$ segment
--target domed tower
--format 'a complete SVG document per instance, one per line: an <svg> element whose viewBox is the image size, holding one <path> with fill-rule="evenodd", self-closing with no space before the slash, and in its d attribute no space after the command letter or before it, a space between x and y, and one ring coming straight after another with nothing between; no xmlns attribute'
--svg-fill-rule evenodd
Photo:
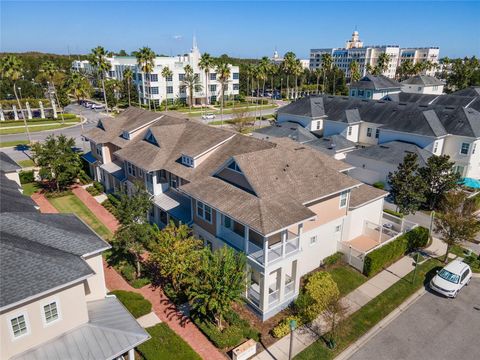
<svg viewBox="0 0 480 360"><path fill-rule="evenodd" d="M356 29L352 34L352 35L351 39L347 41L345 47L346 49L357 48L363 47L363 43L360 39L359 37L359 33Z"/></svg>

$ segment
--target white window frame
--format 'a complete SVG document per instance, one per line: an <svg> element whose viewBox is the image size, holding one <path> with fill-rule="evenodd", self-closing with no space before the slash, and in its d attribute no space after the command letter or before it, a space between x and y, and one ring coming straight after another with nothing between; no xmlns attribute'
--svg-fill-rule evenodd
<svg viewBox="0 0 480 360"><path fill-rule="evenodd" d="M243 173L242 172L238 165L235 161L233 161L227 165L227 168L232 171L239 173ZM230 167L233 165L234 165L234 168Z"/></svg>
<svg viewBox="0 0 480 360"><path fill-rule="evenodd" d="M366 136L371 138L372 137L373 129L374 128L367 127L367 129Z"/></svg>
<svg viewBox="0 0 480 360"><path fill-rule="evenodd" d="M334 229L335 234L336 233L341 232L342 228L342 225L340 224L338 225L336 225Z"/></svg>
<svg viewBox="0 0 480 360"><path fill-rule="evenodd" d="M339 200L339 208L341 209L346 207L348 202L348 191L344 191L340 193ZM345 203L342 205L343 201Z"/></svg>
<svg viewBox="0 0 480 360"><path fill-rule="evenodd" d="M312 236L310 238L310 246L312 246L316 244L318 240L318 236L316 235Z"/></svg>
<svg viewBox="0 0 480 360"><path fill-rule="evenodd" d="M7 318L8 324L8 326L10 330L11 339L13 340L17 340L26 336L30 335L30 324L27 312L20 312ZM24 317L25 326L26 328L26 332L17 336L16 337L13 328L12 320L17 319L22 316Z"/></svg>
<svg viewBox="0 0 480 360"><path fill-rule="evenodd" d="M437 152L438 148L438 141L435 141L433 147L433 153L435 154Z"/></svg>
<svg viewBox="0 0 480 360"><path fill-rule="evenodd" d="M472 144L468 143L462 142L460 149L460 153L461 155L465 155L465 156L469 154L470 150L470 145ZM463 152L464 145L466 145L467 146L466 151L466 153Z"/></svg>
<svg viewBox="0 0 480 360"><path fill-rule="evenodd" d="M376 128L375 133L375 138L378 139L379 139L380 131L380 129L378 128Z"/></svg>
<svg viewBox="0 0 480 360"><path fill-rule="evenodd" d="M349 125L347 135L350 136L352 135L353 128L354 127L350 126Z"/></svg>
<svg viewBox="0 0 480 360"><path fill-rule="evenodd" d="M212 223L213 213L212 208L209 206L200 201L197 200L196 209L197 217L211 224ZM207 211L206 210L207 208L211 210L209 210L210 216L210 220L207 219L205 215ZM199 209L201 209L202 213L200 215Z"/></svg>
<svg viewBox="0 0 480 360"><path fill-rule="evenodd" d="M62 318L59 304L59 300L57 298L53 298L40 304L40 308L41 310L43 323L44 327L50 326L51 325L57 322ZM45 310L45 306L48 306L54 303L55 303L56 308L57 312L57 318L50 321L47 321Z"/></svg>

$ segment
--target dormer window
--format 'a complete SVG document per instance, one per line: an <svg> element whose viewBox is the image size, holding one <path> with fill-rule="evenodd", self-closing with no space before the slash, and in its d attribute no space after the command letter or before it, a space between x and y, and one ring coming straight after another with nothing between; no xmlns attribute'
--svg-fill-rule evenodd
<svg viewBox="0 0 480 360"><path fill-rule="evenodd" d="M127 131L123 131L122 137L127 140L130 140L130 133Z"/></svg>
<svg viewBox="0 0 480 360"><path fill-rule="evenodd" d="M158 146L158 143L155 138L151 132L150 130L145 137L145 141L146 141L154 145Z"/></svg>
<svg viewBox="0 0 480 360"><path fill-rule="evenodd" d="M232 162L227 166L228 168L237 172L241 173L241 169L238 167L237 163L233 161L234 162Z"/></svg>
<svg viewBox="0 0 480 360"><path fill-rule="evenodd" d="M194 161L191 157L184 155L182 155L182 164L183 164L190 167L194 167Z"/></svg>
<svg viewBox="0 0 480 360"><path fill-rule="evenodd" d="M105 130L103 124L101 120L99 120L97 124L97 127L103 130Z"/></svg>

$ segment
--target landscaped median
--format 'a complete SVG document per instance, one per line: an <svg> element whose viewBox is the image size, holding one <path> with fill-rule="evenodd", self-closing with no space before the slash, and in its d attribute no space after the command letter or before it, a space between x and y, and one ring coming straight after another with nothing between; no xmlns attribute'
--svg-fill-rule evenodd
<svg viewBox="0 0 480 360"><path fill-rule="evenodd" d="M332 350L326 347L324 339L330 336L326 334L295 357L296 360L319 359L333 359L349 346L352 344L394 310L424 285L425 287L436 272L443 265L438 259L430 259L418 266L415 278L413 271L387 289L364 306L341 322L340 326L342 329L336 337L336 347Z"/></svg>
<svg viewBox="0 0 480 360"><path fill-rule="evenodd" d="M27 120L28 129L30 133L48 130L54 130L67 127L78 124L82 121L75 114L64 114L63 120L60 115L57 119L37 119ZM14 121L5 121L0 123L0 135L16 134L25 132L25 128L23 120L16 120Z"/></svg>

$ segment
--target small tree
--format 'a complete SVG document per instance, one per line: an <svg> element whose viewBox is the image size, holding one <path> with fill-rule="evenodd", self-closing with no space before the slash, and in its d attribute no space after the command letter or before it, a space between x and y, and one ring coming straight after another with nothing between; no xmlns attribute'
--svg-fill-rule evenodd
<svg viewBox="0 0 480 360"><path fill-rule="evenodd" d="M250 117L249 116L249 109L248 107L244 107L237 110L232 114L233 118L230 122L233 126L236 131L243 134L251 121Z"/></svg>
<svg viewBox="0 0 480 360"><path fill-rule="evenodd" d="M418 170L419 174L426 184L426 201L427 205L431 210L435 209L445 194L458 186L461 176L456 172L453 169L455 163L450 161L450 157L447 155L443 155L439 156L432 156L428 158L426 166Z"/></svg>
<svg viewBox="0 0 480 360"><path fill-rule="evenodd" d="M194 277L192 285L189 291L189 299L193 310L207 317L213 318L218 328L223 330L223 318L230 310L233 302L240 301L245 291L246 283L246 259L243 253L239 253L228 247L225 246L212 253L209 249L205 248L201 253L199 273Z"/></svg>
<svg viewBox="0 0 480 360"><path fill-rule="evenodd" d="M185 225L175 226L172 221L168 226L161 231L157 232L156 241L152 248L151 255L152 261L158 269L159 275L164 279L170 282L173 288L177 292L185 291L186 287L191 281L198 268L200 257L200 251L202 248L202 242L192 236L191 229Z"/></svg>
<svg viewBox="0 0 480 360"><path fill-rule="evenodd" d="M41 179L50 181L58 192L74 182L82 168L81 160L78 153L74 151L75 142L73 138L68 138L63 135L56 137L50 134L43 143L35 143L32 147L32 153L34 161L40 168L39 174Z"/></svg>
<svg viewBox="0 0 480 360"><path fill-rule="evenodd" d="M405 156L403 163L400 163L396 171L388 174L388 181L391 187L391 193L399 211L405 215L416 212L420 206L425 200L425 195L424 195L426 186L425 181L418 174L419 165L417 161L418 157L417 154L410 153Z"/></svg>
<svg viewBox="0 0 480 360"><path fill-rule="evenodd" d="M152 206L151 197L141 182L135 182L134 187L131 194L123 193L119 193L120 200L117 209L118 218L121 224L127 226L136 223L143 223L147 222L147 218L148 212Z"/></svg>
<svg viewBox="0 0 480 360"><path fill-rule="evenodd" d="M328 303L323 313L324 320L327 323L330 346L333 348L335 347L335 341L346 329L344 320L347 314L348 307L342 303L340 296L334 296Z"/></svg>
<svg viewBox="0 0 480 360"><path fill-rule="evenodd" d="M466 193L459 191L447 193L441 204L441 213L438 213L435 222L435 230L442 235L442 239L447 245L447 249L444 262L447 263L450 247L463 241L474 241L476 235L480 230L480 223L473 214L475 210L475 203L470 199L468 199Z"/></svg>

